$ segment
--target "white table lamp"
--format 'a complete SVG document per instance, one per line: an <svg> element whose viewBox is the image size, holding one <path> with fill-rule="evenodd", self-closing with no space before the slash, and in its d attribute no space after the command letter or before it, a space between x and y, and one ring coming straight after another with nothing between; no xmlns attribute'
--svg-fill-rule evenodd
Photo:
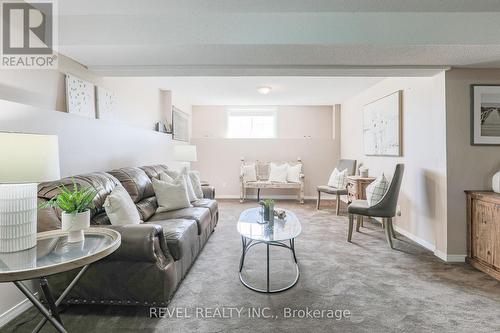
<svg viewBox="0 0 500 333"><path fill-rule="evenodd" d="M174 145L173 156L174 160L182 162L186 162L186 166L189 171L190 168L190 163L188 162L196 162L197 160L197 153L196 146L194 145L176 145L175 147Z"/></svg>
<svg viewBox="0 0 500 333"><path fill-rule="evenodd" d="M54 135L44 135L0 132L0 252L12 252L24 250L34 247L36 243L37 219L37 183L60 179L58 137Z"/></svg>
<svg viewBox="0 0 500 333"><path fill-rule="evenodd" d="M174 148L173 156L176 161L190 162L194 162L197 161L197 153L196 146L194 145L175 145Z"/></svg>

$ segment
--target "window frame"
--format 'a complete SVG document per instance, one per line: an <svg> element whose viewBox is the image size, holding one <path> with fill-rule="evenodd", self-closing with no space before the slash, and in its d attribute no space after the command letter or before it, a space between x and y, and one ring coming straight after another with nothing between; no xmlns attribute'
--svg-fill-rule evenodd
<svg viewBox="0 0 500 333"><path fill-rule="evenodd" d="M278 127L277 124L277 108L275 107L260 106L248 107L240 106L242 107L236 107L226 107L226 139L272 139L277 138ZM257 116L271 116L273 120L273 124L272 128L273 132L271 136L263 137L256 137L252 136L238 137L230 136L230 118L236 116L250 116L248 117Z"/></svg>

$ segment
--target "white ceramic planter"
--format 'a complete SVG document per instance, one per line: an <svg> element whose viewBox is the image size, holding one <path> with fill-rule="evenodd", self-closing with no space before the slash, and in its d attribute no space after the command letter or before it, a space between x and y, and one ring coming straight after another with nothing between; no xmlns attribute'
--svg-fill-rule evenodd
<svg viewBox="0 0 500 333"><path fill-rule="evenodd" d="M84 240L84 231L90 227L90 211L88 210L81 213L72 214L68 214L64 212L62 214L62 230L68 232L68 242L71 243L80 242Z"/></svg>
<svg viewBox="0 0 500 333"><path fill-rule="evenodd" d="M494 192L499 193L500 193L500 171L499 171L493 176L492 181L492 187Z"/></svg>

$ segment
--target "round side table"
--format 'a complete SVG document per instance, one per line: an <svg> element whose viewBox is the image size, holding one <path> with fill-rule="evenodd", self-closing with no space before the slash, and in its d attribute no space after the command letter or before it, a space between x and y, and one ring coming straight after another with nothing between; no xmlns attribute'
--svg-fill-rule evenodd
<svg viewBox="0 0 500 333"><path fill-rule="evenodd" d="M111 254L120 246L121 240L120 234L114 230L103 228L90 228L84 232L85 236L83 242L73 243L67 243L67 232L59 230L44 232L37 234L37 243L35 247L27 250L10 253L0 253L0 282L13 282L20 291L28 298L44 317L32 332L38 332L48 320L59 332L66 332L59 314L58 306L70 292L87 269L89 265ZM77 275L62 293L56 301L52 294L46 277L55 274L72 270L77 268L81 268ZM48 306L48 310L21 281L31 279L37 279Z"/></svg>

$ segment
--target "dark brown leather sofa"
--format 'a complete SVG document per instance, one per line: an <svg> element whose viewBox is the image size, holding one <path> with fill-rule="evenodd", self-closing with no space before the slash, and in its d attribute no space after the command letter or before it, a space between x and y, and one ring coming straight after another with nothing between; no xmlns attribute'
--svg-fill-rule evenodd
<svg viewBox="0 0 500 333"><path fill-rule="evenodd" d="M39 184L38 195L39 203L49 200L58 195L60 184L71 185L73 180L80 186L93 187L98 193L94 201L95 208L91 211L91 225L113 229L119 232L122 238L119 249L106 258L91 265L66 299L65 303L87 304L146 305L166 305L192 265L214 229L218 220L218 205L214 199L215 191L213 187L202 186L204 198L192 203L193 207L156 214L157 204L151 181L168 168L164 165L123 168L105 172L98 172L66 178L58 181ZM111 225L103 207L106 197L119 183L130 193L144 223L136 225L115 226ZM39 209L38 220L38 232L60 228L60 212L56 209ZM49 283L58 295L79 271L75 270L70 272L59 274L49 277Z"/></svg>

